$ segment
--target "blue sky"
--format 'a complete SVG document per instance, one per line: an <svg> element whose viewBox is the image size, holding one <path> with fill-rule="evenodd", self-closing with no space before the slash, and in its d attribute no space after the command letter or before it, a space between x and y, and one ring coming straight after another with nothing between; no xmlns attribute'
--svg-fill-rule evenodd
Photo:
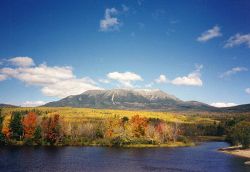
<svg viewBox="0 0 250 172"><path fill-rule="evenodd" d="M161 89L184 100L195 100L219 106L250 103L250 4L247 0L231 1L207 1L203 0L187 1L151 1L147 0L121 1L70 1L48 1L16 0L0 2L0 102L26 106L40 104L44 102L53 101L71 94L78 94L89 89L131 88L142 89Z"/></svg>

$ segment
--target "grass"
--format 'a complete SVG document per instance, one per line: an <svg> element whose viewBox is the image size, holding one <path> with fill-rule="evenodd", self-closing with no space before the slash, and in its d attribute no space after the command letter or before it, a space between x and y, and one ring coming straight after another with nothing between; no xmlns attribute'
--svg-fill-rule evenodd
<svg viewBox="0 0 250 172"><path fill-rule="evenodd" d="M170 142L172 143L162 144L157 145L153 144L137 144L125 145L122 147L131 148L147 148L162 147L182 147L191 146L195 146L195 143L191 142L187 143L181 142Z"/></svg>

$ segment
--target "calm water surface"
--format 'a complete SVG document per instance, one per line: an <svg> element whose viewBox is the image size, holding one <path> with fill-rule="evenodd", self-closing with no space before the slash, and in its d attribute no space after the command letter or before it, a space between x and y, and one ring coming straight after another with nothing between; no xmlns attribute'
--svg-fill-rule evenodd
<svg viewBox="0 0 250 172"><path fill-rule="evenodd" d="M133 148L114 148L92 147L61 147L55 148L41 147L37 148L31 147L0 147L0 172L15 171L61 171L65 172L72 171L121 171L134 171L138 172L143 171L178 171L203 172L207 171L212 172L250 172L250 166L244 165L245 159L222 153L216 151L218 148L227 146L227 143L221 142L208 142L195 147L173 148L145 148L141 149Z"/></svg>

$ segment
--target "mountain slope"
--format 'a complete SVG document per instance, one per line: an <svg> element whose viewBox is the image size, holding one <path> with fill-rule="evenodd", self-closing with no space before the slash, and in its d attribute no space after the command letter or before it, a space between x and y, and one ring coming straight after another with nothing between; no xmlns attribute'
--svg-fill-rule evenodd
<svg viewBox="0 0 250 172"><path fill-rule="evenodd" d="M0 104L0 108L4 108L8 107L8 108L12 107L13 108L18 107L18 106L7 104Z"/></svg>
<svg viewBox="0 0 250 172"><path fill-rule="evenodd" d="M238 112L242 113L246 112L250 112L250 104L242 104L244 105L240 105L229 107L221 108L221 110L228 112Z"/></svg>
<svg viewBox="0 0 250 172"><path fill-rule="evenodd" d="M92 108L127 109L131 109L152 110L170 110L177 111L194 110L218 111L218 108L213 107L203 103L192 101L186 102L179 99L172 95L166 93L160 90L144 90L140 89L136 90L126 89L113 89L111 90L90 90L83 93L79 95L69 96L65 98L58 101L48 103L43 106L50 107L66 107L64 106L73 107L85 107Z"/></svg>

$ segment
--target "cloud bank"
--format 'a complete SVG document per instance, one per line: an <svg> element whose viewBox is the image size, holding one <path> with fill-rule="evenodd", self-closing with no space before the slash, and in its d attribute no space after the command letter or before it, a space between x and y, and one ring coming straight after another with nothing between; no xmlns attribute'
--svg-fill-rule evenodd
<svg viewBox="0 0 250 172"><path fill-rule="evenodd" d="M234 103L230 103L220 102L215 102L217 103L212 103L209 105L216 107L228 107L235 106L238 104Z"/></svg>
<svg viewBox="0 0 250 172"><path fill-rule="evenodd" d="M62 98L71 95L79 94L87 90L92 89L100 89L93 80L87 77L81 78L77 78L73 73L73 69L68 66L48 66L45 64L41 64L37 66L23 65L19 65L16 67L7 67L0 69L0 80L4 80L8 78L14 78L19 80L23 82L27 85L31 85L41 87L41 91L44 95L53 97L57 97ZM11 61L15 60L17 58L13 58L8 60Z"/></svg>

